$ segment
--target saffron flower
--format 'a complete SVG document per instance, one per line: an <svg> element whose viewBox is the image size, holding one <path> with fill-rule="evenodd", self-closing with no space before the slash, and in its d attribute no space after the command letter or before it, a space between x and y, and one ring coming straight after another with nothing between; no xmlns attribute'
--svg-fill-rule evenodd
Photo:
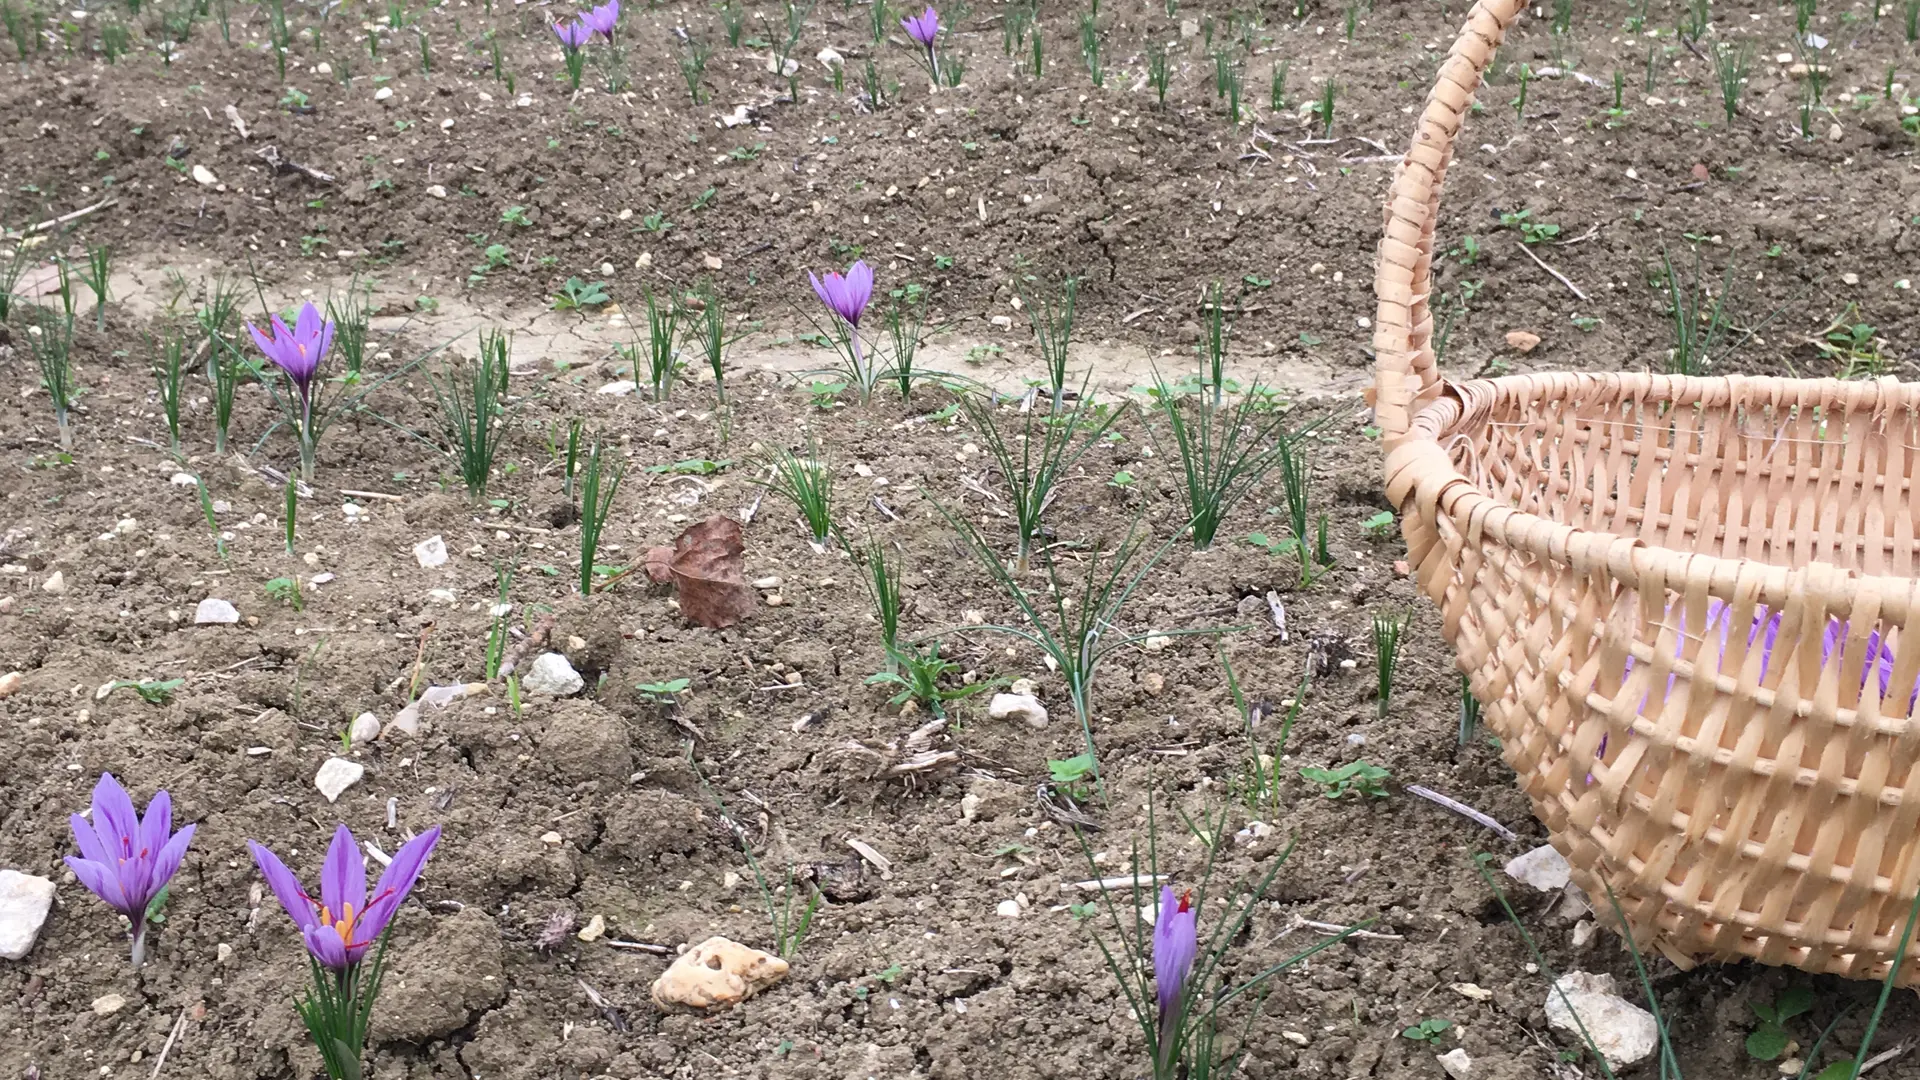
<svg viewBox="0 0 1920 1080"><path fill-rule="evenodd" d="M861 317L871 298L874 280L872 268L862 260L854 263L844 276L836 271L827 271L823 278L808 272L813 289L823 303L851 327L857 328Z"/></svg>
<svg viewBox="0 0 1920 1080"><path fill-rule="evenodd" d="M929 5L921 15L901 19L901 25L912 39L928 49L932 49L940 27L936 10Z"/></svg>
<svg viewBox="0 0 1920 1080"><path fill-rule="evenodd" d="M594 7L580 16L581 23L590 31L601 35L611 42L620 16L620 7L619 0L608 0L604 4Z"/></svg>
<svg viewBox="0 0 1920 1080"><path fill-rule="evenodd" d="M1191 891L1177 898L1171 886L1163 886L1152 935L1152 952L1159 1032L1158 1049L1162 1059L1173 1053L1179 1043L1178 1032L1184 1020L1185 989L1198 954L1197 914L1191 907ZM1163 1060L1162 1074L1169 1062Z"/></svg>
<svg viewBox="0 0 1920 1080"><path fill-rule="evenodd" d="M928 6L921 15L903 18L899 22L909 36L925 50L925 66L936 87L941 82L935 50L935 43L940 27L937 12L932 6Z"/></svg>
<svg viewBox="0 0 1920 1080"><path fill-rule="evenodd" d="M558 22L552 25L554 32L559 39L565 51L570 54L576 52L590 41L593 30L584 20L569 22Z"/></svg>
<svg viewBox="0 0 1920 1080"><path fill-rule="evenodd" d="M132 964L137 968L143 964L149 912L180 866L197 826L191 825L173 834L170 795L164 789L155 793L144 816L138 815L128 794L109 772L99 779L92 793L91 820L76 813L69 819L80 857L67 856L64 861L80 882L114 910L127 917L131 925Z"/></svg>
<svg viewBox="0 0 1920 1080"><path fill-rule="evenodd" d="M319 368L332 343L335 331L335 322L323 318L311 302L303 304L291 331L277 314L270 316L271 336L264 334L250 322L245 325L263 355L283 372L295 386L300 406L298 435L303 478L311 481L318 434L314 427L312 412L314 386Z"/></svg>
<svg viewBox="0 0 1920 1080"><path fill-rule="evenodd" d="M402 846L380 877L371 900L367 896L365 860L349 829L341 824L334 835L322 865L320 897L317 901L302 890L299 881L281 860L259 843L249 840L249 848L267 883L302 933L307 948L319 965L334 973L344 973L361 963L368 949L376 943L415 884L441 832L436 826Z"/></svg>

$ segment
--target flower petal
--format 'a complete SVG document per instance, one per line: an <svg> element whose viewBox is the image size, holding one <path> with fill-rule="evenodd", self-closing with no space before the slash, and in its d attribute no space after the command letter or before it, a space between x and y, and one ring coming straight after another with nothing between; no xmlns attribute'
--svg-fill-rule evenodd
<svg viewBox="0 0 1920 1080"><path fill-rule="evenodd" d="M305 344L318 336L321 319L317 308L310 302L305 302L297 315L294 331L294 339Z"/></svg>
<svg viewBox="0 0 1920 1080"><path fill-rule="evenodd" d="M115 858L129 858L136 854L134 847L137 837L139 818L131 799L111 773L103 773L93 792L93 817L94 827Z"/></svg>
<svg viewBox="0 0 1920 1080"><path fill-rule="evenodd" d="M249 840L248 845L251 853L273 893L298 927L304 930L318 922L313 903L307 898L293 874L278 857L257 842Z"/></svg>
<svg viewBox="0 0 1920 1080"><path fill-rule="evenodd" d="M69 817L76 845L79 849L83 858L106 865L110 864L114 857L102 841L100 835L92 823L80 814L74 814Z"/></svg>
<svg viewBox="0 0 1920 1080"><path fill-rule="evenodd" d="M154 855L150 873L151 894L148 898L149 902L177 873L197 826L189 824L165 843Z"/></svg>
<svg viewBox="0 0 1920 1080"><path fill-rule="evenodd" d="M848 270L845 281L845 301L853 311L848 317L849 322L857 325L861 314L870 302L874 281L874 271L864 260L859 260Z"/></svg>
<svg viewBox="0 0 1920 1080"><path fill-rule="evenodd" d="M126 914L131 906L127 900L116 876L110 867L94 861L68 856L63 860L82 885L115 910Z"/></svg>
<svg viewBox="0 0 1920 1080"><path fill-rule="evenodd" d="M263 333L250 322L246 322L245 326L262 353L270 358L278 354L278 344L274 339Z"/></svg>
<svg viewBox="0 0 1920 1080"><path fill-rule="evenodd" d="M368 944L379 936L416 883L441 833L437 826L420 834L400 848L382 874L375 889L374 898L365 915L358 923L354 935L357 941Z"/></svg>
<svg viewBox="0 0 1920 1080"><path fill-rule="evenodd" d="M357 918L365 907L366 881L365 860L349 829L343 823L336 830L323 863L321 883L321 902L334 920Z"/></svg>
<svg viewBox="0 0 1920 1080"><path fill-rule="evenodd" d="M838 308L830 291L827 282L809 271L808 275L814 291L824 306L837 312ZM829 281L834 276L830 271L828 277Z"/></svg>
<svg viewBox="0 0 1920 1080"><path fill-rule="evenodd" d="M334 927L316 924L303 929L303 940L309 951L322 966L334 971L344 970L350 963L347 945Z"/></svg>

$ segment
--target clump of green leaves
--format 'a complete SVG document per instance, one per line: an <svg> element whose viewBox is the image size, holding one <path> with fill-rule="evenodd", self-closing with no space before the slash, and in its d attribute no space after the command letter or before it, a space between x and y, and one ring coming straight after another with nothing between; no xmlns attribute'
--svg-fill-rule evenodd
<svg viewBox="0 0 1920 1080"><path fill-rule="evenodd" d="M945 718L945 702L972 697L999 684L993 681L983 681L955 686L942 684L945 676L962 671L962 666L940 656L940 641L934 640L923 647L913 646L889 648L889 653L895 669L870 675L864 682L869 685L894 685L903 688L889 700L896 707L912 700L928 710L934 718Z"/></svg>
<svg viewBox="0 0 1920 1080"><path fill-rule="evenodd" d="M1377 691L1377 716L1386 717L1389 708L1399 650L1409 618L1406 614L1375 614L1372 620L1372 635L1376 653Z"/></svg>
<svg viewBox="0 0 1920 1080"><path fill-rule="evenodd" d="M586 307L608 304L611 299L604 281L584 282L579 277L569 277L562 285L553 300L552 309L557 311L576 310Z"/></svg>
<svg viewBox="0 0 1920 1080"><path fill-rule="evenodd" d="M833 478L830 465L813 452L803 457L780 447L774 451L770 463L773 474L769 480L756 482L793 503L800 511L810 530L812 542L818 547L824 547L835 529L831 514Z"/></svg>
<svg viewBox="0 0 1920 1080"><path fill-rule="evenodd" d="M304 602L300 581L293 577L280 577L266 581L263 586L264 592L273 600L285 604L297 612L303 610Z"/></svg>
<svg viewBox="0 0 1920 1080"><path fill-rule="evenodd" d="M1362 760L1357 760L1336 769L1304 768L1299 769L1302 778L1323 788L1323 796L1329 799L1337 799L1349 794L1379 798L1388 797L1389 793L1383 785L1390 776L1388 769L1370 764Z"/></svg>
<svg viewBox="0 0 1920 1080"><path fill-rule="evenodd" d="M471 499L477 501L485 498L491 473L504 433L503 426L506 418L511 334L488 330L479 335L479 357L472 363L451 363L443 373L428 380L439 406L441 426L449 454Z"/></svg>
<svg viewBox="0 0 1920 1080"><path fill-rule="evenodd" d="M1788 1021L1810 1011L1814 1003L1814 996L1810 987L1796 986L1783 991L1771 1004L1764 1005L1758 1002L1749 1002L1760 1023L1745 1039L1745 1047L1750 1057L1760 1061L1772 1061L1781 1057L1791 1039L1785 1026Z"/></svg>
<svg viewBox="0 0 1920 1080"><path fill-rule="evenodd" d="M1439 1042L1443 1033L1453 1026L1450 1020L1435 1017L1424 1019L1417 1024L1403 1029L1401 1037L1418 1042L1431 1044Z"/></svg>
<svg viewBox="0 0 1920 1080"><path fill-rule="evenodd" d="M595 440L588 454L582 480L579 589L582 595L592 594L599 542L624 473L624 461L615 461L609 466L604 462L602 446Z"/></svg>
<svg viewBox="0 0 1920 1080"><path fill-rule="evenodd" d="M1116 408L1095 407L1088 391L1090 371L1072 405L1043 414L1038 400L1029 403L1022 416L1023 428L1016 442L1007 438L997 425L993 404L970 394L959 401L1008 487L1019 540L1018 569L1025 572L1036 539L1041 536L1043 517L1059 484L1125 412L1125 403Z"/></svg>

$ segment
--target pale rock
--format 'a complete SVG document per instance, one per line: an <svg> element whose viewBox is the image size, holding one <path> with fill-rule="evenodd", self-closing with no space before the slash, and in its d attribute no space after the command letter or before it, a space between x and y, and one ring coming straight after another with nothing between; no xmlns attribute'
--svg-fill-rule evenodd
<svg viewBox="0 0 1920 1080"><path fill-rule="evenodd" d="M1170 646L1172 641L1171 637L1164 635L1150 635L1142 641L1142 648L1151 653L1157 653L1163 651Z"/></svg>
<svg viewBox="0 0 1920 1080"><path fill-rule="evenodd" d="M424 192L430 197L438 199L443 199L447 198L447 192L444 186L436 184L428 186Z"/></svg>
<svg viewBox="0 0 1920 1080"><path fill-rule="evenodd" d="M49 879L9 869L0 869L0 960L22 960L31 951L52 904L55 892L54 883Z"/></svg>
<svg viewBox="0 0 1920 1080"><path fill-rule="evenodd" d="M11 595L0 596L0 615L6 614L10 614L14 611L17 604L16 598Z"/></svg>
<svg viewBox="0 0 1920 1080"><path fill-rule="evenodd" d="M1038 683L1030 677L1024 677L1017 680L1009 687L1008 692L1015 695L1038 697L1039 690Z"/></svg>
<svg viewBox="0 0 1920 1080"><path fill-rule="evenodd" d="M1149 696L1157 696L1163 692L1165 687L1165 677L1157 673L1146 673L1141 678L1140 682L1143 689Z"/></svg>
<svg viewBox="0 0 1920 1080"><path fill-rule="evenodd" d="M57 570L43 582L41 588L44 593L51 595L61 595L67 590L63 572Z"/></svg>
<svg viewBox="0 0 1920 1080"><path fill-rule="evenodd" d="M527 694L543 694L564 697L579 693L584 687L584 681L562 654L549 651L536 658L521 681L521 687Z"/></svg>
<svg viewBox="0 0 1920 1080"><path fill-rule="evenodd" d="M1613 976L1576 971L1560 977L1557 987L1547 990L1545 1012L1550 1026L1576 1040L1584 1041L1582 1028L1613 1070L1618 1071L1650 1057L1657 1049L1659 1034L1658 1025L1652 1014L1615 994Z"/></svg>
<svg viewBox="0 0 1920 1080"><path fill-rule="evenodd" d="M784 78L789 78L798 72L800 68L800 61L791 57L784 58L784 63L781 58L776 55L770 54L765 65L767 71L778 75Z"/></svg>
<svg viewBox="0 0 1920 1080"><path fill-rule="evenodd" d="M970 823L974 820L979 808L983 801L980 796L972 792L967 792L962 798L960 803L962 820Z"/></svg>
<svg viewBox="0 0 1920 1080"><path fill-rule="evenodd" d="M5 698L19 691L24 683L24 675L21 671L15 670L0 676L0 698Z"/></svg>
<svg viewBox="0 0 1920 1080"><path fill-rule="evenodd" d="M636 386L631 380L621 380L603 385L596 391L598 394L610 396L625 396L634 393Z"/></svg>
<svg viewBox="0 0 1920 1080"><path fill-rule="evenodd" d="M564 837L558 831L548 831L540 837L541 842L550 846L558 846L564 842Z"/></svg>
<svg viewBox="0 0 1920 1080"><path fill-rule="evenodd" d="M220 625L237 624L241 618L236 608L228 601L220 598L208 597L199 602L195 610L194 620L197 625Z"/></svg>
<svg viewBox="0 0 1920 1080"><path fill-rule="evenodd" d="M723 264L721 257L710 254L703 254L703 265L707 270L714 271L722 270Z"/></svg>
<svg viewBox="0 0 1920 1080"><path fill-rule="evenodd" d="M398 712L382 731L383 738L389 733L415 735L419 732L421 710L424 705L442 709L453 701L465 697L485 693L489 686L485 682L457 684L429 687L419 698Z"/></svg>
<svg viewBox="0 0 1920 1080"><path fill-rule="evenodd" d="M1468 1080L1472 1076L1473 1062L1464 1047L1457 1047L1443 1054L1436 1055L1436 1060L1451 1080Z"/></svg>
<svg viewBox="0 0 1920 1080"><path fill-rule="evenodd" d="M751 118L749 106L745 104L739 104L732 111L722 116L721 121L725 128L731 128L751 123Z"/></svg>
<svg viewBox="0 0 1920 1080"><path fill-rule="evenodd" d="M345 790L360 780L366 769L357 762L335 756L328 759L316 773L314 784L329 803L334 803Z"/></svg>
<svg viewBox="0 0 1920 1080"><path fill-rule="evenodd" d="M751 583L754 588L763 591L779 590L785 584L780 576L774 575L758 578Z"/></svg>
<svg viewBox="0 0 1920 1080"><path fill-rule="evenodd" d="M382 725L377 715L369 711L360 713L352 722L349 729L350 742L356 745L372 741L378 737Z"/></svg>
<svg viewBox="0 0 1920 1080"><path fill-rule="evenodd" d="M1563 890L1570 881L1571 868L1566 858L1550 845L1542 845L1509 861L1504 869L1509 876L1542 892L1553 892Z"/></svg>
<svg viewBox="0 0 1920 1080"><path fill-rule="evenodd" d="M394 96L392 87L381 87L374 93L374 100L377 102L384 102L389 100Z"/></svg>
<svg viewBox="0 0 1920 1080"><path fill-rule="evenodd" d="M1506 333L1505 340L1508 347L1522 354L1530 353L1542 343L1541 335L1525 330L1514 330Z"/></svg>
<svg viewBox="0 0 1920 1080"><path fill-rule="evenodd" d="M228 943L222 942L217 945L216 956L216 964L225 964L231 957L233 953L233 947Z"/></svg>
<svg viewBox="0 0 1920 1080"><path fill-rule="evenodd" d="M997 720L1020 720L1033 727L1044 727L1048 721L1048 711L1033 695L1003 694L994 694L989 705L989 718Z"/></svg>
<svg viewBox="0 0 1920 1080"><path fill-rule="evenodd" d="M829 46L821 49L816 55L816 60L830 72L836 67L844 66L844 58L841 53Z"/></svg>
<svg viewBox="0 0 1920 1080"><path fill-rule="evenodd" d="M1184 39L1196 37L1200 34L1200 26L1197 20L1191 19L1182 19L1179 26L1180 37Z"/></svg>
<svg viewBox="0 0 1920 1080"><path fill-rule="evenodd" d="M1011 316L1001 314L997 314L990 317L990 324L998 329L1007 330L1011 330L1013 323Z"/></svg>
<svg viewBox="0 0 1920 1080"><path fill-rule="evenodd" d="M1450 988L1455 992L1473 1001L1484 1002L1492 999L1494 995L1492 991L1473 983L1465 982L1451 984Z"/></svg>
<svg viewBox="0 0 1920 1080"><path fill-rule="evenodd" d="M109 993L93 1000L91 1007L95 1014L103 1017L112 1015L123 1009L127 1003L126 998L118 993Z"/></svg>
<svg viewBox="0 0 1920 1080"><path fill-rule="evenodd" d="M194 181L204 186L211 186L218 182L216 177L205 165L195 164L190 171Z"/></svg>
<svg viewBox="0 0 1920 1080"><path fill-rule="evenodd" d="M1001 917L1008 918L1018 918L1022 913L1022 909L1017 900L1008 899L1000 902L996 908L996 914Z"/></svg>
<svg viewBox="0 0 1920 1080"><path fill-rule="evenodd" d="M194 487L198 486L198 480L193 474L184 472L174 472L170 478L170 483L175 486Z"/></svg>
<svg viewBox="0 0 1920 1080"><path fill-rule="evenodd" d="M716 935L687 950L652 984L651 999L662 1009L708 1009L733 1006L784 978L788 971L787 961Z"/></svg>
<svg viewBox="0 0 1920 1080"><path fill-rule="evenodd" d="M1574 926L1571 936L1572 943L1575 948L1585 948L1593 939L1598 931L1598 924L1592 920L1583 919Z"/></svg>
<svg viewBox="0 0 1920 1080"><path fill-rule="evenodd" d="M328 75L332 73L331 65L325 62L322 62L315 65L312 70L315 74L322 75Z"/></svg>
<svg viewBox="0 0 1920 1080"><path fill-rule="evenodd" d="M115 535L130 535L138 530L137 520L132 518L122 518L116 524L114 530Z"/></svg>
<svg viewBox="0 0 1920 1080"><path fill-rule="evenodd" d="M600 275L610 277L614 274L615 270L613 266L610 262L603 262L600 266Z"/></svg>
<svg viewBox="0 0 1920 1080"><path fill-rule="evenodd" d="M423 568L435 568L446 564L448 560L448 551L444 539L436 534L416 544L413 550L418 564Z"/></svg>
<svg viewBox="0 0 1920 1080"><path fill-rule="evenodd" d="M455 606L458 602L456 593L452 589L442 588L435 588L428 591L428 598L433 601L448 606Z"/></svg>
<svg viewBox="0 0 1920 1080"><path fill-rule="evenodd" d="M603 936L606 930L606 923L604 917L599 914L594 914L587 925L577 932L576 937L583 942L593 942Z"/></svg>

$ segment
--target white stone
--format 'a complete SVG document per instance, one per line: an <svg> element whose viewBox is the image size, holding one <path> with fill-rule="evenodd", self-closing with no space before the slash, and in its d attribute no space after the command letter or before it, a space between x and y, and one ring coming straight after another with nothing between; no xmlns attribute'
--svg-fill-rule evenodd
<svg viewBox="0 0 1920 1080"><path fill-rule="evenodd" d="M43 592L50 595L59 595L65 593L66 585L63 572L57 570L43 582L41 587Z"/></svg>
<svg viewBox="0 0 1920 1080"><path fill-rule="evenodd" d="M996 720L1020 720L1034 727L1044 727L1048 721L1048 712L1038 700L1030 695L1008 694L994 694L989 705L989 717Z"/></svg>
<svg viewBox="0 0 1920 1080"><path fill-rule="evenodd" d="M51 907L55 892L54 882L47 878L26 874L10 869L0 869L0 959L17 960L25 958L32 948Z"/></svg>
<svg viewBox="0 0 1920 1080"><path fill-rule="evenodd" d="M1017 680L1008 688L1008 692L1015 695L1038 697L1039 689L1037 681L1032 678L1024 677Z"/></svg>
<svg viewBox="0 0 1920 1080"><path fill-rule="evenodd" d="M424 192L429 196L438 199L443 199L447 198L447 192L444 186L436 184L428 186Z"/></svg>
<svg viewBox="0 0 1920 1080"><path fill-rule="evenodd" d="M1468 1080L1472 1076L1473 1062L1464 1047L1457 1047L1443 1054L1436 1055L1436 1060L1451 1080Z"/></svg>
<svg viewBox="0 0 1920 1080"><path fill-rule="evenodd" d="M19 691L24 683L24 676L23 672L15 670L0 676L0 698L5 698Z"/></svg>
<svg viewBox="0 0 1920 1080"><path fill-rule="evenodd" d="M377 738L381 730L381 720L373 713L369 711L359 714L352 722L349 729L349 736L351 743L358 744L369 742Z"/></svg>
<svg viewBox="0 0 1920 1080"><path fill-rule="evenodd" d="M416 544L413 550L418 564L423 568L435 568L446 564L448 560L448 551L444 539L436 534Z"/></svg>
<svg viewBox="0 0 1920 1080"><path fill-rule="evenodd" d="M1017 900L1010 899L999 902L996 908L996 915L1007 918L1018 918L1022 913L1022 909Z"/></svg>
<svg viewBox="0 0 1920 1080"><path fill-rule="evenodd" d="M391 87L381 87L374 93L374 100L377 102L383 102L393 98L393 91Z"/></svg>
<svg viewBox="0 0 1920 1080"><path fill-rule="evenodd" d="M784 583L782 578L776 575L758 578L751 583L755 589L767 591L780 589Z"/></svg>
<svg viewBox="0 0 1920 1080"><path fill-rule="evenodd" d="M841 53L829 46L821 49L816 55L816 60L831 72L833 68L844 66L844 58Z"/></svg>
<svg viewBox="0 0 1920 1080"><path fill-rule="evenodd" d="M322 62L315 65L313 69L314 74L324 75L332 74L332 69L329 63Z"/></svg>
<svg viewBox="0 0 1920 1080"><path fill-rule="evenodd" d="M224 599L209 597L199 602L195 610L194 622L199 625L222 624L237 624L240 620L240 616L234 605Z"/></svg>
<svg viewBox="0 0 1920 1080"><path fill-rule="evenodd" d="M635 392L636 386L630 379L606 384L598 388L596 393L609 396L626 396Z"/></svg>
<svg viewBox="0 0 1920 1080"><path fill-rule="evenodd" d="M576 937L583 942L592 942L598 940L606 932L606 923L604 917L599 914L594 914L586 926L577 932Z"/></svg>
<svg viewBox="0 0 1920 1080"><path fill-rule="evenodd" d="M137 531L138 525L137 520L132 518L123 518L118 521L114 529L115 534L124 536L129 535Z"/></svg>
<svg viewBox="0 0 1920 1080"><path fill-rule="evenodd" d="M1548 989L1545 1010L1550 1026L1583 1043L1581 1026L1612 1069L1617 1071L1651 1057L1658 1045L1658 1025L1651 1013L1614 994L1613 976L1575 971L1562 976L1556 989Z"/></svg>
<svg viewBox="0 0 1920 1080"><path fill-rule="evenodd" d="M94 999L92 1003L92 1011L99 1016L110 1016L124 1008L127 1002L124 996L116 993L110 993Z"/></svg>
<svg viewBox="0 0 1920 1080"><path fill-rule="evenodd" d="M1504 869L1509 876L1542 892L1555 892L1564 889L1570 880L1571 868L1566 858L1550 845L1542 845L1509 861Z"/></svg>
<svg viewBox="0 0 1920 1080"><path fill-rule="evenodd" d="M233 947L228 943L222 942L217 945L216 956L216 963L221 964L227 963L230 959L233 953Z"/></svg>
<svg viewBox="0 0 1920 1080"><path fill-rule="evenodd" d="M529 694L546 694L565 697L578 693L584 688L584 681L562 654L550 651L536 658L521 681L521 689Z"/></svg>
<svg viewBox="0 0 1920 1080"><path fill-rule="evenodd" d="M1164 635L1153 635L1144 639L1142 646L1146 651L1156 653L1165 650L1171 643L1171 637Z"/></svg>
<svg viewBox="0 0 1920 1080"><path fill-rule="evenodd" d="M191 170L192 178L198 183L204 186L210 186L217 183L217 178L205 165L195 164Z"/></svg>
<svg viewBox="0 0 1920 1080"><path fill-rule="evenodd" d="M196 487L198 483L197 478L192 474L184 472L174 472L170 478L170 483L175 486L190 487Z"/></svg>
<svg viewBox="0 0 1920 1080"><path fill-rule="evenodd" d="M977 814L979 808L983 801L980 796L972 792L967 792L962 798L960 803L962 820L966 822L972 822Z"/></svg>
<svg viewBox="0 0 1920 1080"><path fill-rule="evenodd" d="M319 769L314 780L315 786L330 803L336 802L339 796L348 788L359 781L364 774L366 768L358 763L336 756L328 759Z"/></svg>

